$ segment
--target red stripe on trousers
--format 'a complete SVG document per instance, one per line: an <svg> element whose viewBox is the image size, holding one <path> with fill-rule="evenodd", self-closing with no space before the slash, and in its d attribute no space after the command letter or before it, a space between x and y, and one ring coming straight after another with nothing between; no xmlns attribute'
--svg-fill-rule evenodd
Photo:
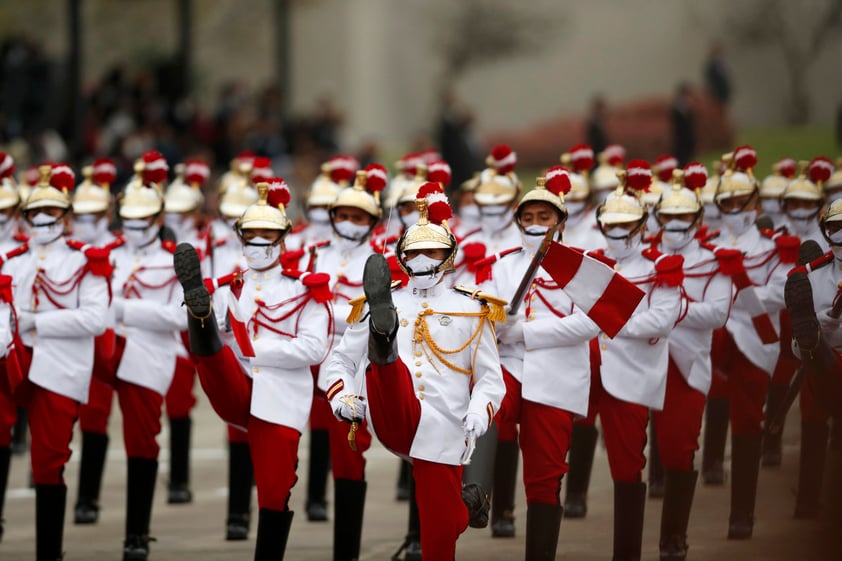
<svg viewBox="0 0 842 561"><path fill-rule="evenodd" d="M554 407L522 399L522 385L504 368L503 373L506 386L506 395L496 418L498 425L501 420L520 424L520 447L523 457L523 479L528 505L538 503L560 505L561 480L568 469L566 458L572 434L573 416L570 412Z"/></svg>
<svg viewBox="0 0 842 561"><path fill-rule="evenodd" d="M647 426L650 412L646 407L615 398L605 390L601 382L602 378L598 377L591 382L591 394L594 398L595 411L600 417L603 430L603 439L605 444L612 480L619 482L637 482L641 480L641 473L645 465L646 459L644 453L647 437Z"/></svg>
<svg viewBox="0 0 842 561"><path fill-rule="evenodd" d="M33 481L36 485L54 485L63 484L63 469L71 455L70 444L73 433L74 425L79 413L79 403L76 401L33 384L31 390L31 398L27 406L31 439L31 461Z"/></svg>
<svg viewBox="0 0 842 561"><path fill-rule="evenodd" d="M174 376L165 398L167 416L172 419L179 419L188 417L197 400L193 392L196 374L196 368L194 362L188 357L182 357L178 356L176 362Z"/></svg>
<svg viewBox="0 0 842 561"><path fill-rule="evenodd" d="M670 356L667 378L666 393L663 411L653 411L652 414L658 440L660 457L664 468L676 471L692 471L695 451L699 449L698 439L700 433L706 398L704 394L689 386Z"/></svg>
<svg viewBox="0 0 842 561"><path fill-rule="evenodd" d="M80 412L80 429L85 432L107 435L108 431L108 421L113 407L114 387L104 382L99 377L92 377L89 392L88 403L81 405Z"/></svg>
<svg viewBox="0 0 842 561"><path fill-rule="evenodd" d="M163 396L156 391L122 380L117 380L116 391L123 419L123 437L127 457L132 458L157 459L159 452L159 446L156 439L161 430L161 416L163 400Z"/></svg>
<svg viewBox="0 0 842 561"><path fill-rule="evenodd" d="M720 368L726 376L728 396L731 402L730 411L730 418L732 435L744 435L761 433L764 416L763 410L766 400L770 378L768 374L748 360L737 347L731 335L727 333L722 342L720 357Z"/></svg>

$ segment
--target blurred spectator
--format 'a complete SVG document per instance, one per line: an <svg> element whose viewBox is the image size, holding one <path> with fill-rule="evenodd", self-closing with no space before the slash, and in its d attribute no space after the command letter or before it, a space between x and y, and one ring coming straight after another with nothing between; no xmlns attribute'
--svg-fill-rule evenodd
<svg viewBox="0 0 842 561"><path fill-rule="evenodd" d="M586 143L591 146L595 154L602 152L608 144L605 129L606 103L604 99L601 95L595 95L592 99L586 125Z"/></svg>
<svg viewBox="0 0 842 561"><path fill-rule="evenodd" d="M692 91L690 85L682 82L677 88L671 109L672 139L672 152L682 167L693 160L696 147L696 135L694 119L692 108Z"/></svg>
<svg viewBox="0 0 842 561"><path fill-rule="evenodd" d="M339 129L343 123L344 118L335 105L332 98L328 95L323 95L318 99L315 113L312 120L311 131L313 141L316 147L325 152L325 156L331 156L335 154L339 151Z"/></svg>
<svg viewBox="0 0 842 561"><path fill-rule="evenodd" d="M474 172L482 167L482 149L474 131L474 117L471 111L462 105L454 91L449 91L444 95L442 110L439 120L437 135L437 141L442 158L450 164L452 176L451 185L458 186L473 176Z"/></svg>
<svg viewBox="0 0 842 561"><path fill-rule="evenodd" d="M38 44L26 37L5 39L0 46L0 117L0 123L4 127L0 132L0 137L5 141L34 134L46 125L44 121L49 93L50 67Z"/></svg>
<svg viewBox="0 0 842 561"><path fill-rule="evenodd" d="M720 44L714 44L711 49L704 68L704 77L707 90L709 94L717 100L721 104L723 108L727 106L730 100L732 93L732 87L728 69L723 56L724 51Z"/></svg>

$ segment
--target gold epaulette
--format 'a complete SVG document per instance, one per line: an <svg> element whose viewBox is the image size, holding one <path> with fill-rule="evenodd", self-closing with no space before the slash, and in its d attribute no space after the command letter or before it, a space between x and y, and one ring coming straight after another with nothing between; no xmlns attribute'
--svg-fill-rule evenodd
<svg viewBox="0 0 842 561"><path fill-rule="evenodd" d="M480 302L483 306L487 307L489 313L488 318L495 322L506 322L506 316L505 307L508 303L508 301L475 288L470 288L460 285L453 288L458 293Z"/></svg>
<svg viewBox="0 0 842 561"><path fill-rule="evenodd" d="M366 299L364 294L352 299L348 301L351 306L351 309L345 321L349 324L355 323L360 320ZM391 282L390 289L393 291L401 286L401 280L395 280Z"/></svg>

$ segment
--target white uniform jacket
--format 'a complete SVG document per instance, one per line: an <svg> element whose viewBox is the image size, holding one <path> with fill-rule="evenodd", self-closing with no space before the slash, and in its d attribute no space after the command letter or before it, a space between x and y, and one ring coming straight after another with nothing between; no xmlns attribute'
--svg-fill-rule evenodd
<svg viewBox="0 0 842 561"><path fill-rule="evenodd" d="M450 465L459 465L466 446L463 419L470 412L481 415L490 422L499 407L505 392L493 324L483 316L480 303L440 284L425 291L408 287L392 292L400 324L397 335L399 355L411 374L417 398L421 406L421 418L409 453L410 457ZM349 325L325 368L330 394L336 389L331 402L336 410L336 400L347 394L366 394L364 372L368 362L367 356L369 332L368 320ZM416 331L426 325L430 339L445 353L439 357L429 343L413 344ZM448 353L464 346L459 352ZM416 328L416 320L423 322ZM441 357L452 365L444 364Z"/></svg>
<svg viewBox="0 0 842 561"><path fill-rule="evenodd" d="M501 344L499 350L501 363L522 385L522 397L530 401L566 410L581 416L587 416L590 381L589 341L599 334L599 328L585 313L581 311L546 273L540 268L519 308L516 318L510 317L504 329L513 321L522 322L524 341L513 344ZM532 258L526 251L504 257L494 265L490 292L511 301Z"/></svg>
<svg viewBox="0 0 842 561"><path fill-rule="evenodd" d="M784 287L788 272L792 266L781 263L777 253L775 242L764 236L755 228L751 228L741 236L734 236L724 232L712 241L721 247L740 249L744 256L744 266L749 277L755 286L754 290L769 316L777 332L780 333L780 325L779 312L785 307L784 296ZM772 376L780 353L780 342L763 344L752 322L751 314L741 303L739 293L732 307L726 327L740 350L751 363L765 371Z"/></svg>
<svg viewBox="0 0 842 561"><path fill-rule="evenodd" d="M831 319L828 314L841 289L839 287L842 282L842 260L834 258L828 264L809 273L809 278L812 286L815 311L822 328L822 337L832 348L838 352L842 351L842 330L838 319Z"/></svg>
<svg viewBox="0 0 842 561"><path fill-rule="evenodd" d="M668 338L679 317L682 305L682 296L678 287L656 286L653 281L655 263L636 252L625 258L617 260L614 269L646 292L630 319L613 340L602 332L598 338L601 360L600 374L603 386L608 393L621 400L642 405L660 411L664 403L668 362Z"/></svg>
<svg viewBox="0 0 842 561"><path fill-rule="evenodd" d="M56 240L46 245L31 245L28 251L7 261L3 266L3 273L12 276L14 299L17 310L35 312L35 330L20 333L24 345L32 347L33 356L29 374L30 381L48 390L86 404L94 360L94 337L104 332L109 300L107 279L102 276L94 276L87 268L88 260L83 252L70 247L62 236Z"/></svg>
<svg viewBox="0 0 842 561"><path fill-rule="evenodd" d="M509 225L499 231L489 233L482 229L475 230L469 234L460 242L460 246L476 243L482 244L485 249L485 258L515 248L519 248L522 244L521 232L513 220ZM457 254L454 273L445 278L445 283L450 286L464 285L469 286L476 284L476 277L475 272L469 271L463 255Z"/></svg>
<svg viewBox="0 0 842 561"><path fill-rule="evenodd" d="M687 303L686 313L669 336L669 354L689 386L704 394L709 391L712 379L711 347L713 330L723 327L727 320L733 296L733 290L730 278L720 273L718 261L711 250L701 247L697 241L693 240L686 246L675 252L684 257L684 287Z"/></svg>
<svg viewBox="0 0 842 561"><path fill-rule="evenodd" d="M237 304L237 315L245 320L255 357L242 359L245 371L253 380L250 411L253 416L268 422L290 427L302 433L308 419L313 395L313 382L310 367L323 361L330 345L332 314L331 302L319 303L299 280L282 275L280 266L266 271L249 271L243 276L244 282Z"/></svg>
<svg viewBox="0 0 842 561"><path fill-rule="evenodd" d="M117 372L117 378L152 390L162 395L166 394L174 376L177 355L183 346L178 332L187 329L187 316L182 306L183 292L174 272L172 252L156 241L142 248L133 249L126 245L115 248L111 253L114 266L112 289L115 309L123 308L122 317L117 319L114 326L116 335L125 337L125 347Z"/></svg>

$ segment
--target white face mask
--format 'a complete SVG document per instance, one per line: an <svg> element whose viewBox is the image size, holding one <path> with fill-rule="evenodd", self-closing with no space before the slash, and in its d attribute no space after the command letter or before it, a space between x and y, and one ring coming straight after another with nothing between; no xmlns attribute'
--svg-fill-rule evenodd
<svg viewBox="0 0 842 561"><path fill-rule="evenodd" d="M726 214L722 214L721 219L722 223L732 235L738 236L743 234L753 227L757 217L757 210L752 210Z"/></svg>
<svg viewBox="0 0 842 561"><path fill-rule="evenodd" d="M344 238L350 241L357 242L364 240L371 230L370 226L366 225L361 225L355 224L348 220L339 222L335 222L333 226L340 237Z"/></svg>
<svg viewBox="0 0 842 561"><path fill-rule="evenodd" d="M640 233L630 236L628 231L622 228L613 228L605 232L606 249L609 256L618 259L622 259L631 255L638 251L643 237Z"/></svg>
<svg viewBox="0 0 842 561"><path fill-rule="evenodd" d="M434 259L422 254L421 254L406 262L406 266L411 272L410 280L409 284L410 288L427 289L432 287L441 282L443 275L440 273L433 273L438 266L442 264L442 261Z"/></svg>
<svg viewBox="0 0 842 561"><path fill-rule="evenodd" d="M704 216L706 221L717 221L721 220L721 213L718 207L713 203L708 203L704 205Z"/></svg>
<svg viewBox="0 0 842 561"><path fill-rule="evenodd" d="M417 224L420 215L417 210L413 210L405 215L399 215L401 223L407 228L412 225Z"/></svg>
<svg viewBox="0 0 842 561"><path fill-rule="evenodd" d="M159 232L160 228L157 224L149 224L146 220L138 219L132 219L123 221L123 234L125 238L127 246L132 249L136 249L144 247L156 239Z"/></svg>
<svg viewBox="0 0 842 561"><path fill-rule="evenodd" d="M479 226L481 218L479 207L475 204L471 204L460 207L459 214L462 221L468 225Z"/></svg>
<svg viewBox="0 0 842 561"><path fill-rule="evenodd" d="M663 228L661 241L664 248L670 250L677 250L683 248L692 241L695 233L695 228L691 229L692 223L688 221L676 220L670 220Z"/></svg>
<svg viewBox="0 0 842 561"><path fill-rule="evenodd" d="M94 215L88 214L76 215L74 219L73 237L85 243L94 243L104 238L108 230L108 221L104 216L97 219Z"/></svg>
<svg viewBox="0 0 842 561"><path fill-rule="evenodd" d="M0 240L6 239L12 236L17 225L17 221L10 216L2 214L0 217Z"/></svg>
<svg viewBox="0 0 842 561"><path fill-rule="evenodd" d="M250 269L257 270L262 270L270 267L278 263L281 251L281 243L273 243L269 240L261 237L257 237L243 244L243 254Z"/></svg>
<svg viewBox="0 0 842 561"><path fill-rule="evenodd" d="M178 241L184 241L188 239L192 233L193 225L191 216L183 216L179 213L165 213L164 225L173 230Z"/></svg>
<svg viewBox="0 0 842 561"><path fill-rule="evenodd" d="M775 199L761 199L761 207L764 214L771 216L779 216L782 212L779 200Z"/></svg>
<svg viewBox="0 0 842 561"><path fill-rule="evenodd" d="M312 208L307 211L308 221L312 224L325 225L329 225L330 221L330 216L328 210L320 207Z"/></svg>
<svg viewBox="0 0 842 561"><path fill-rule="evenodd" d="M511 222L514 216L514 209L507 205L487 205L480 208L482 228L489 232L497 232L506 228Z"/></svg>
<svg viewBox="0 0 842 561"><path fill-rule="evenodd" d="M830 240L833 244L837 244L842 247L842 230L840 230L828 236Z"/></svg>
<svg viewBox="0 0 842 561"><path fill-rule="evenodd" d="M30 220L30 237L33 243L40 245L45 245L57 239L63 234L64 226L63 221L44 213L39 213Z"/></svg>
<svg viewBox="0 0 842 561"><path fill-rule="evenodd" d="M654 212L650 211L650 212L647 218L646 224L646 228L648 232L653 233L657 232L660 228L660 225Z"/></svg>
<svg viewBox="0 0 842 561"><path fill-rule="evenodd" d="M523 246L529 253L534 254L537 252L549 228L548 226L534 225L523 227L522 238Z"/></svg>

